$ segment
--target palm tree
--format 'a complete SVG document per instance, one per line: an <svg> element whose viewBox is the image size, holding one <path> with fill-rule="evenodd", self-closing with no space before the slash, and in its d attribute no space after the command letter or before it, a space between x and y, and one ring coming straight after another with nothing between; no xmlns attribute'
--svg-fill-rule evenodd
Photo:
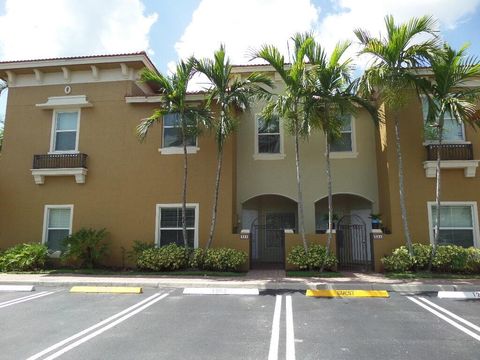
<svg viewBox="0 0 480 360"><path fill-rule="evenodd" d="M267 101L262 113L262 117L268 122L276 118L280 117L284 119L288 132L293 135L295 144L295 156L297 189L298 205L299 231L301 235L305 252L308 248L305 234L304 219L304 209L300 165L300 157L299 146L300 138L309 136L310 130L310 115L309 110L313 110L312 104L313 99L308 93L308 84L311 74L313 68L306 63L306 55L308 51L314 44L314 40L311 34L301 34L297 33L292 37L293 45L292 54L289 60L290 64L286 65L285 58L275 46L269 45L263 45L259 50L253 51L252 58L257 58L262 59L272 66L281 78L285 85L285 90L280 94L263 94Z"/></svg>
<svg viewBox="0 0 480 360"><path fill-rule="evenodd" d="M236 128L237 121L236 110L244 111L248 106L253 95L258 93L264 91L262 86L272 87L272 81L266 76L254 73L243 79L234 76L232 72L233 67L229 59L226 55L224 44L215 52L213 59L200 59L194 61L194 67L196 71L206 76L211 85L208 91L206 108L211 109L218 107L220 114L210 124L210 129L214 132L217 148L217 161L214 197L212 207L212 213L209 237L206 246L207 249L211 246L215 231L219 192L224 146L229 136L233 134Z"/></svg>
<svg viewBox="0 0 480 360"><path fill-rule="evenodd" d="M465 87L466 82L480 75L480 64L475 57L467 57L466 52L468 45L464 45L460 50L456 51L445 43L442 48L432 53L430 61L432 76L424 81L423 89L428 108L426 123L433 127L438 143L436 165L436 218L431 260L435 254L439 238L441 199L441 151L444 134L445 115L449 116L458 123L467 123L475 127L480 126L480 115L476 109L476 102L480 97L480 88Z"/></svg>
<svg viewBox="0 0 480 360"><path fill-rule="evenodd" d="M329 58L320 44L316 42L307 53L307 58L314 68L311 92L315 101L312 105L315 109L313 119L313 123L323 131L326 141L326 171L328 186L328 235L326 249L328 257L332 238L333 202L332 197L332 179L330 157L331 143L339 139L344 117L355 114L358 107L366 109L375 121L378 121L376 108L368 101L356 95L358 81L351 81L352 70L352 59L344 56L351 42L338 42L334 48ZM323 271L323 264L321 270Z"/></svg>
<svg viewBox="0 0 480 360"><path fill-rule="evenodd" d="M187 143L189 138L199 135L200 125L209 121L210 116L204 109L191 106L188 106L186 99L188 83L193 74L193 66L194 60L191 58L186 61L181 61L177 64L175 73L169 76L167 76L150 69L144 69L141 74L141 81L155 84L162 95L160 109L155 110L153 114L148 118L142 121L137 127L137 134L140 140L144 141L151 126L163 119L166 114L177 114L178 118L176 125L180 133L183 149L184 169L182 199L182 233L184 246L188 247L186 216L187 190L188 166Z"/></svg>
<svg viewBox="0 0 480 360"><path fill-rule="evenodd" d="M387 32L387 36L373 37L364 30L358 29L354 32L363 47L359 54L368 54L373 57L373 63L365 72L362 79L362 85L365 91L371 94L378 91L387 108L392 110L395 133L395 137L398 171L400 206L405 240L410 254L413 255L412 242L408 224L405 198L403 164L400 140L400 132L399 123L401 110L408 102L413 89L418 89L418 79L412 69L426 64L426 60L431 51L437 47L437 40L434 20L428 16L410 19L408 22L396 25L393 17L390 15L385 17L385 24ZM424 35L430 36L429 40L421 40Z"/></svg>

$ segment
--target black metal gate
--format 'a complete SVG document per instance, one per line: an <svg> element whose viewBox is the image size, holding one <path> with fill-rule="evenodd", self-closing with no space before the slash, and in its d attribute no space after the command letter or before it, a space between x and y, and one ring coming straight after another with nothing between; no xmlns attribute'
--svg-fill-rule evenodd
<svg viewBox="0 0 480 360"><path fill-rule="evenodd" d="M367 236L366 225L362 218L357 215L345 215L338 222L336 232L337 255L339 268L345 270L359 270L368 271L373 270L373 244L371 239Z"/></svg>
<svg viewBox="0 0 480 360"><path fill-rule="evenodd" d="M273 228L267 225L253 225L252 227L250 251L251 267L275 267L284 268L284 242L285 238L283 229Z"/></svg>

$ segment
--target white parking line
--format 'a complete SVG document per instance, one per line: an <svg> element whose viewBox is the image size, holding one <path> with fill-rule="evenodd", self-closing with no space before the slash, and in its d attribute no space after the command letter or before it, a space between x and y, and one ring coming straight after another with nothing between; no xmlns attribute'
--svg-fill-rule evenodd
<svg viewBox="0 0 480 360"><path fill-rule="evenodd" d="M418 297L418 300L419 299L431 306L439 310L453 318L458 321L470 327L480 333L480 327L470 322L442 307L422 297Z"/></svg>
<svg viewBox="0 0 480 360"><path fill-rule="evenodd" d="M54 359L109 329L126 320L132 316L144 310L169 295L168 293L165 294L157 293L122 311L66 339L61 341L38 353L31 356L26 360L35 360L61 347L74 340L86 335L86 336L69 345L47 357L45 360L50 359ZM107 325L88 335L86 334L104 325Z"/></svg>
<svg viewBox="0 0 480 360"><path fill-rule="evenodd" d="M451 319L447 317L433 308L413 297L407 296L407 298L418 305L427 310L448 323L458 329L472 337L477 340L480 341L480 336L469 329L468 329Z"/></svg>
<svg viewBox="0 0 480 360"><path fill-rule="evenodd" d="M282 296L280 295L276 295L276 299L273 318L271 336L268 360L277 360L278 358L279 334L280 336L280 318L281 314Z"/></svg>
<svg viewBox="0 0 480 360"><path fill-rule="evenodd" d="M54 293L55 292L50 292L44 291L36 294L30 295L23 297L7 301L0 303L0 308L2 308L14 305L32 300L46 296Z"/></svg>
<svg viewBox="0 0 480 360"><path fill-rule="evenodd" d="M293 319L292 296L286 296L286 360L295 360L295 352L294 331Z"/></svg>

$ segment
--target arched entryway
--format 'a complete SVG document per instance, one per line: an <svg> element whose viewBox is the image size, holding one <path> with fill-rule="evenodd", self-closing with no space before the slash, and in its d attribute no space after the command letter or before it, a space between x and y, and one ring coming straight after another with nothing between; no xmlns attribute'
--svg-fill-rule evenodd
<svg viewBox="0 0 480 360"><path fill-rule="evenodd" d="M279 195L268 194L254 197L246 201L242 205L242 229L250 229L251 239L250 250L251 268L284 268L285 253L284 238L284 229L292 229L295 233L297 226L297 202L287 197Z"/></svg>
<svg viewBox="0 0 480 360"><path fill-rule="evenodd" d="M364 197L352 194L333 194L334 230L336 234L337 257L339 262L339 268L346 270L372 270L373 248L371 243L370 234L372 229L371 224L372 202ZM321 233L326 232L328 225L328 198L322 198L315 203L316 232Z"/></svg>

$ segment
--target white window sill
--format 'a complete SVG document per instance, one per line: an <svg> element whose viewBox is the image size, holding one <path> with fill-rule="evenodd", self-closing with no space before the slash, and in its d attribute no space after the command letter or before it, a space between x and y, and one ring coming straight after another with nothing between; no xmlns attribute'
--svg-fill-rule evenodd
<svg viewBox="0 0 480 360"><path fill-rule="evenodd" d="M158 151L163 155L177 155L185 153L183 147L168 147L166 148L159 148ZM187 149L187 154L195 154L201 149L198 147L188 146Z"/></svg>
<svg viewBox="0 0 480 360"><path fill-rule="evenodd" d="M440 165L441 169L464 169L464 177L475 177L477 168L480 161L478 160L442 160ZM422 163L424 164L425 174L427 178L434 178L436 175L436 161L426 161Z"/></svg>
<svg viewBox="0 0 480 360"><path fill-rule="evenodd" d="M260 153L258 154L254 154L253 157L254 160L281 160L285 159L286 155L287 154L275 153Z"/></svg>
<svg viewBox="0 0 480 360"><path fill-rule="evenodd" d="M333 159L342 159L353 158L357 158L358 156L358 152L331 152L330 154L330 158Z"/></svg>
<svg viewBox="0 0 480 360"><path fill-rule="evenodd" d="M471 142L470 141L456 140L443 140L442 143L442 145L455 144L471 144ZM439 143L438 141L432 140L428 140L423 142L423 146L434 145L438 145Z"/></svg>
<svg viewBox="0 0 480 360"><path fill-rule="evenodd" d="M79 151L77 150L70 150L68 151L50 151L46 154L52 155L56 155L55 154L59 155L64 154L79 154Z"/></svg>

